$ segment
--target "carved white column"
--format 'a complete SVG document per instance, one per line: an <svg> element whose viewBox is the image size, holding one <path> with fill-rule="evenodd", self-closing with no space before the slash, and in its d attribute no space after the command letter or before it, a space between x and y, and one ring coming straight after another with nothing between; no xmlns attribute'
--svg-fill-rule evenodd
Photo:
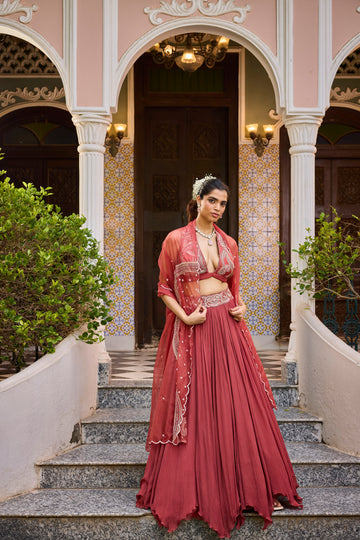
<svg viewBox="0 0 360 540"><path fill-rule="evenodd" d="M101 253L103 250L104 228L104 156L105 148L104 146L106 131L110 122L110 116L95 114L75 114L72 118L73 122L76 127L79 143L78 149L79 153L79 182L80 186L79 203L79 207L80 214L86 217L86 225L92 232L94 236L100 243Z"/></svg>
<svg viewBox="0 0 360 540"><path fill-rule="evenodd" d="M322 117L306 115L287 116L284 121L290 139L291 171L291 249L295 249L304 241L306 236L314 234L315 216L315 165L316 141L318 129L322 121ZM297 361L296 348L296 333L295 314L297 305L301 301L308 300L310 309L314 309L314 300L300 295L293 289L295 283L291 283L291 317L292 321L290 327L291 331L289 349L286 358L287 363ZM291 251L291 263L300 267L303 263L299 259L298 254ZM293 379L297 378L296 372L294 374ZM297 382L294 380L287 382ZM296 371L293 365L294 372Z"/></svg>

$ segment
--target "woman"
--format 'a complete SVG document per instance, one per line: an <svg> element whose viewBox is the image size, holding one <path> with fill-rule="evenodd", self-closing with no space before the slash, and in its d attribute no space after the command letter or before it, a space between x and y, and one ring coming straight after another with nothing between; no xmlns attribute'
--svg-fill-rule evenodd
<svg viewBox="0 0 360 540"><path fill-rule="evenodd" d="M283 496L290 506L301 507L301 498L296 494L297 482L272 409L276 407L271 389L243 318L247 309L239 295L239 273L238 250L236 242L215 225L224 213L228 200L228 188L218 179L209 175L194 183L193 197L188 206L189 225L170 233L165 239L159 259L160 274L158 292L167 307L166 323L160 342L154 369L152 404L147 445L150 454L137 498L137 507L151 509L158 522L170 532L177 528L181 520L196 517L203 519L222 537L229 537L232 528L243 524L245 510L254 510L264 518L264 529L271 521L272 511L283 508L276 497Z"/></svg>

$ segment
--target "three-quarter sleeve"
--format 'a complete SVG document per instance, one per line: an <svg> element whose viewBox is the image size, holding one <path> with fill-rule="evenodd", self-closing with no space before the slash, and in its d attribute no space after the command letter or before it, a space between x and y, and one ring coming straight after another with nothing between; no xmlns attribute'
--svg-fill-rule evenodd
<svg viewBox="0 0 360 540"><path fill-rule="evenodd" d="M239 261L238 246L235 240L231 239L230 248L233 259L234 265L234 269L232 275L228 281L228 285L235 299L236 303L240 302L239 301L239 296L240 274L240 268Z"/></svg>
<svg viewBox="0 0 360 540"><path fill-rule="evenodd" d="M161 252L158 260L159 270L160 270L158 286L158 296L166 295L171 297L177 300L175 293L174 280L175 257L174 248L174 244L171 233L165 238L163 243Z"/></svg>

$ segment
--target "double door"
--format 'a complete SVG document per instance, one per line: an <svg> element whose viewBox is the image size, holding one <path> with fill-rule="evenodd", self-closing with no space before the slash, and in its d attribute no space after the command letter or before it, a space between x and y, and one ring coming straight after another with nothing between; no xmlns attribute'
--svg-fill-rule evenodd
<svg viewBox="0 0 360 540"><path fill-rule="evenodd" d="M157 262L163 240L170 231L187 224L186 206L191 198L193 182L208 172L226 181L228 177L228 151L227 136L228 112L226 108L192 107L146 107L144 113L144 122L148 129L148 142L145 147L142 193L143 205L143 235L142 250L137 242L137 272L143 271L144 292L142 309L144 310L144 343L154 343L160 334L165 323L165 310L163 302L157 296L157 286L159 274ZM228 216L225 216L221 227L228 231Z"/></svg>

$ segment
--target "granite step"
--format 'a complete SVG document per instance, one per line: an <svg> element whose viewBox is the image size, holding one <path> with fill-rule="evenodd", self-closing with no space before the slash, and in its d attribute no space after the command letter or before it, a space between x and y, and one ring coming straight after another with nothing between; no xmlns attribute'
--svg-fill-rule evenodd
<svg viewBox="0 0 360 540"><path fill-rule="evenodd" d="M41 489L0 503L0 539L5 540L116 540L163 539L169 536L165 529L159 527L155 519L148 510L135 508L136 489ZM354 540L360 537L360 488L301 488L298 493L303 497L304 509L300 510L287 509L274 513L273 522L264 533L262 529L263 520L255 514L248 514L244 526L239 530L234 530L231 537L246 540L260 540L266 536L267 540L307 540L323 538L330 540ZM199 520L182 521L179 528L170 537L175 540L214 540L219 537L203 522Z"/></svg>
<svg viewBox="0 0 360 540"><path fill-rule="evenodd" d="M142 444L90 444L80 446L45 462L38 464L40 472L40 488L134 488L138 486L143 475L148 454ZM287 442L286 445L299 485L303 487L360 487L360 459L335 450L321 443L301 443Z"/></svg>
<svg viewBox="0 0 360 540"><path fill-rule="evenodd" d="M98 387L98 408L128 408L132 407L139 408L149 408L151 405L151 381L118 381L105 386ZM278 407L289 407L298 405L298 387L295 385L291 385L277 381L270 381L275 400Z"/></svg>
<svg viewBox="0 0 360 540"><path fill-rule="evenodd" d="M90 417L82 421L82 442L85 444L114 443L145 443L147 435L148 425L150 414L150 408L108 408L104 409L99 409ZM320 419L307 413L296 407L280 408L274 412L279 424L282 435L285 441L308 442L321 442L321 431L322 425Z"/></svg>

